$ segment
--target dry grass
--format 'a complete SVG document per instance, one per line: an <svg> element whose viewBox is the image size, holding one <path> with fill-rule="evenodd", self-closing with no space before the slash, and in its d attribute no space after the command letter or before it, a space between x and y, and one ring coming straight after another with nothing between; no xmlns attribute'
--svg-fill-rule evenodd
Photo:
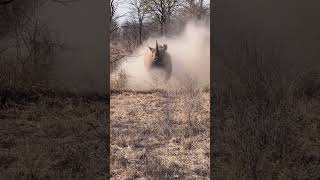
<svg viewBox="0 0 320 180"><path fill-rule="evenodd" d="M48 91L26 92L28 91L16 92L11 90L7 97L6 104L0 108L0 179L101 179L105 179L107 170L106 153L107 149L106 140L105 123L106 111L105 98L94 96L81 96L70 93Z"/></svg>
<svg viewBox="0 0 320 180"><path fill-rule="evenodd" d="M173 87L154 88L150 90L140 91L129 90L116 86L117 90L112 90L110 103L111 129L111 176L115 179L187 179L209 179L209 115L210 107L209 92L198 87L190 79L190 83L185 83L185 86L178 89Z"/></svg>
<svg viewBox="0 0 320 180"><path fill-rule="evenodd" d="M230 63L229 69L223 69L220 73L215 75L216 84L213 90L212 108L214 117L214 130L215 135L213 153L213 176L219 179L320 179L320 137L320 99L319 95L320 89L320 81L319 70L309 70L302 73L302 67L298 68L293 74L289 72L290 68L286 63L276 57L260 52L245 54L245 52L254 51L254 49L249 49L248 51L242 50L242 53L234 58L240 63L246 63L242 66L237 65L235 61ZM220 77L227 77L230 79L223 79ZM231 60L227 58L223 61ZM229 74L223 76L222 73ZM218 65L217 69L222 68Z"/></svg>
<svg viewBox="0 0 320 180"><path fill-rule="evenodd" d="M106 98L92 95L81 96L74 93L68 93L60 89L64 89L57 81L52 79L52 58L58 51L60 44L51 37L49 31L44 30L42 25L35 23L29 31L21 27L15 30L18 35L1 40L0 65L0 179L105 179L107 174L107 159L106 124ZM61 90L55 90L56 86ZM12 46L13 41L16 45Z"/></svg>

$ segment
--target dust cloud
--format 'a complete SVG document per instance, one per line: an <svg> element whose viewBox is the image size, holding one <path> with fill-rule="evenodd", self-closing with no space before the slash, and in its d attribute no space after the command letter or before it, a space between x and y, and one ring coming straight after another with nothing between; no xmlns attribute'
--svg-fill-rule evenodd
<svg viewBox="0 0 320 180"><path fill-rule="evenodd" d="M118 70L111 75L111 79L118 77L119 71L125 73L126 79L126 87L130 89L147 89L154 88L159 85L159 81L154 81L144 67L143 54L148 50L148 46L155 47L156 39L159 44L168 44L168 52L171 57L172 65L172 75L169 81L172 84L177 84L177 82L182 82L187 77L200 85L209 85L210 79L210 26L201 22L190 21L186 25L183 31L175 37L157 37L148 39L131 55L125 58Z"/></svg>

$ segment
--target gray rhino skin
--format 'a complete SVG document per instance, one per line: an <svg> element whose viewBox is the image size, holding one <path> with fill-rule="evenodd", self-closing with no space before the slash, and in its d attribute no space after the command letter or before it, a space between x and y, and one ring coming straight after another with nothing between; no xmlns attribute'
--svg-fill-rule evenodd
<svg viewBox="0 0 320 180"><path fill-rule="evenodd" d="M157 69L163 70L165 73L165 80L167 80L171 77L172 71L172 67L171 58L167 51L168 46L166 44L160 45L159 46L156 40L156 47L154 48L150 47L149 46L147 51L144 55L144 63L147 70L149 71L156 68Z"/></svg>

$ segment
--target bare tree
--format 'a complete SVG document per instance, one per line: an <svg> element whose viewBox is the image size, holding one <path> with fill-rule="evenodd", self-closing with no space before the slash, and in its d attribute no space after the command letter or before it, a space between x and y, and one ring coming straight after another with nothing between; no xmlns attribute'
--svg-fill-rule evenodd
<svg viewBox="0 0 320 180"><path fill-rule="evenodd" d="M145 5L146 9L154 18L160 25L160 29L161 35L167 35L167 26L169 23L172 16L177 8L178 7L181 5L182 1L183 0L149 0L151 1L146 1Z"/></svg>
<svg viewBox="0 0 320 180"><path fill-rule="evenodd" d="M191 18L198 19L198 20L202 19L203 16L208 12L209 8L208 6L204 5L204 1L202 0L185 0L185 2L183 6L184 10L184 14L188 16L191 16Z"/></svg>
<svg viewBox="0 0 320 180"><path fill-rule="evenodd" d="M117 22L119 18L120 18L125 15L118 14L118 9L121 2L122 4L122 1L118 0L110 0L110 20L109 18L110 24L110 59L111 67L117 66L116 65L116 63L124 57L125 57L125 51L121 46L121 45L118 40L115 40L115 39L120 33L120 27L118 22Z"/></svg>
<svg viewBox="0 0 320 180"><path fill-rule="evenodd" d="M119 28L118 19L126 15L124 14L117 14L118 10L120 4L124 2L123 1L117 0L110 0L110 17L109 21L111 24L110 29L110 33L111 37L116 31L118 31Z"/></svg>
<svg viewBox="0 0 320 180"><path fill-rule="evenodd" d="M111 23L114 18L115 20L115 16L118 5L118 3L116 3L116 0L111 0L110 3L110 21Z"/></svg>
<svg viewBox="0 0 320 180"><path fill-rule="evenodd" d="M139 44L142 44L142 39L143 33L142 35L144 19L145 19L147 13L145 7L145 0L131 0L130 5L131 15L134 20L138 22L139 34Z"/></svg>
<svg viewBox="0 0 320 180"><path fill-rule="evenodd" d="M52 0L50 1L61 3L67 3L81 1L79 0ZM7 5L15 2L17 0L0 0L0 5Z"/></svg>

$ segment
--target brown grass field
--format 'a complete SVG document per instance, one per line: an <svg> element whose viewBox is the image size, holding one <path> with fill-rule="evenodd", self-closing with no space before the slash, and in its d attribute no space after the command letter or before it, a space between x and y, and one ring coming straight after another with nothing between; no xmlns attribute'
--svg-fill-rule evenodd
<svg viewBox="0 0 320 180"><path fill-rule="evenodd" d="M47 91L26 93L26 91L20 92L12 92L8 97L7 102L0 110L0 179L4 179L8 180L13 179L105 179L107 174L106 169L107 165L106 156L107 151L105 126L106 118L106 111L105 98L96 96L80 96L73 94Z"/></svg>
<svg viewBox="0 0 320 180"><path fill-rule="evenodd" d="M170 88L163 88L141 91L137 91L122 89L112 89L110 102L111 106L110 110L111 124L111 144L111 175L113 179L209 179L209 146L210 98L209 90L190 85L193 83L186 83L186 86L178 89Z"/></svg>

